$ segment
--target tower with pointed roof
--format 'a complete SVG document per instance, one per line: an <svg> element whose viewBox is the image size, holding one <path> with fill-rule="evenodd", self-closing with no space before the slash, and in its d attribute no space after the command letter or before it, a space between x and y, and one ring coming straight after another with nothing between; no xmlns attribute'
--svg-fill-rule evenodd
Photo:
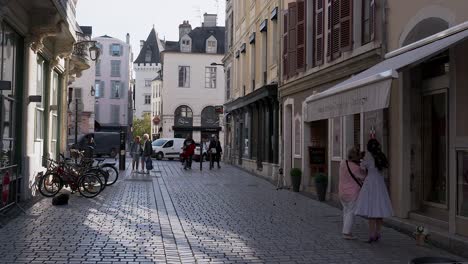
<svg viewBox="0 0 468 264"><path fill-rule="evenodd" d="M135 82L134 94L135 102L135 110L134 115L138 118L143 118L144 115L150 115L151 119L155 118L155 113L152 112L151 102L152 100L152 89L151 82L158 76L161 69L161 57L160 52L164 50L163 44L159 38L153 26L146 40L146 41L141 40L140 50L139 54L134 62ZM153 131L150 132L154 135Z"/></svg>

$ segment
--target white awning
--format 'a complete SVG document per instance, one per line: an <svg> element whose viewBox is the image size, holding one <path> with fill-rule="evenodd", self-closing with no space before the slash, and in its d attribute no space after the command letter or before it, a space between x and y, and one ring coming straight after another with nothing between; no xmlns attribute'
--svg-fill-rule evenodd
<svg viewBox="0 0 468 264"><path fill-rule="evenodd" d="M361 112L365 112L387 108L389 104L390 89L392 78L398 78L397 71L407 66L420 63L429 57L433 56L447 49L468 38L468 22L456 26L387 54L386 59L380 63L359 74L321 93L312 95L306 99L306 113L304 121L308 122L340 116L355 114Z"/></svg>

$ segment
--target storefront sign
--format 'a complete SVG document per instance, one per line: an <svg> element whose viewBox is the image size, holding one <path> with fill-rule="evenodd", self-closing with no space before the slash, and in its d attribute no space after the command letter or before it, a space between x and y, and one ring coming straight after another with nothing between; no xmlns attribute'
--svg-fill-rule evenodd
<svg viewBox="0 0 468 264"><path fill-rule="evenodd" d="M317 147L309 147L309 151L310 163L312 165L324 165L326 162L326 152L325 148Z"/></svg>

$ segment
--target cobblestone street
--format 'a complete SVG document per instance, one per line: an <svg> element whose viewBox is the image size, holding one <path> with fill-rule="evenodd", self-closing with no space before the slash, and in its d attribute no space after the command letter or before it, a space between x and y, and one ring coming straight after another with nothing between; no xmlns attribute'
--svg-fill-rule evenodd
<svg viewBox="0 0 468 264"><path fill-rule="evenodd" d="M0 263L247 263L406 263L413 258L423 256L447 256L458 259L443 251L428 247L418 247L412 239L391 229L384 229L383 240L376 244L367 244L362 241L366 238L366 223L362 220L358 221L356 228L360 240L344 241L341 237L341 216L339 210L296 193L284 190L277 191L269 182L229 166L209 171L206 163L202 174L198 169L183 171L179 162L158 161L152 174L123 177L116 185L106 188L101 195L93 199L87 199L76 194L72 195L68 206L59 207L51 206L51 199L43 199L28 210L26 214L13 220L0 230Z"/></svg>

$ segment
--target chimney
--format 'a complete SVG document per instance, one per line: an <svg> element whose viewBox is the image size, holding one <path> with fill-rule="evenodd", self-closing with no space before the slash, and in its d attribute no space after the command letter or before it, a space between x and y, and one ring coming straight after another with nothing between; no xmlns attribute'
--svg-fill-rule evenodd
<svg viewBox="0 0 468 264"><path fill-rule="evenodd" d="M192 28L188 20L184 20L182 24L179 25L179 39L180 41L181 37L191 32Z"/></svg>
<svg viewBox="0 0 468 264"><path fill-rule="evenodd" d="M126 43L129 44L130 44L130 35L131 34L127 33L126 38Z"/></svg>
<svg viewBox="0 0 468 264"><path fill-rule="evenodd" d="M202 27L216 27L217 25L217 14L211 14L205 13L204 16L204 22L202 23Z"/></svg>
<svg viewBox="0 0 468 264"><path fill-rule="evenodd" d="M145 41L144 40L140 40L140 50L142 50L145 43Z"/></svg>

